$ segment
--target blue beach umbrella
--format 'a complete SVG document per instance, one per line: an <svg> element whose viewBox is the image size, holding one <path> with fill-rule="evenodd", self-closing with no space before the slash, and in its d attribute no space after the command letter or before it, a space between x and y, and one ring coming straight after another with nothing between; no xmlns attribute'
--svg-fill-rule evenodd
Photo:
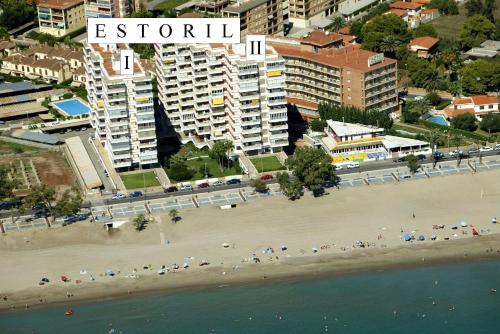
<svg viewBox="0 0 500 334"><path fill-rule="evenodd" d="M420 235L418 239L420 241L424 241L425 239L426 238L422 235Z"/></svg>
<svg viewBox="0 0 500 334"><path fill-rule="evenodd" d="M405 241L410 241L411 239L411 235L408 233L407 232L404 236Z"/></svg>

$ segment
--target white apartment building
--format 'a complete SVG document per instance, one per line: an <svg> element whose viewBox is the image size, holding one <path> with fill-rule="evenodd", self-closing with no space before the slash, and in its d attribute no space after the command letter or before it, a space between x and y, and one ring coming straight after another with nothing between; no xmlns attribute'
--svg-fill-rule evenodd
<svg viewBox="0 0 500 334"><path fill-rule="evenodd" d="M85 0L85 14L86 18L114 18L127 17L134 11L136 0Z"/></svg>
<svg viewBox="0 0 500 334"><path fill-rule="evenodd" d="M155 45L159 98L168 119L175 130L182 143L192 142L198 147L209 146L216 140L228 139L232 141L236 152L251 155L269 152L278 152L288 145L288 133L284 67L284 61L271 46L266 48L266 61L250 61L245 58L245 44L231 45L213 44L181 45L177 44Z"/></svg>
<svg viewBox="0 0 500 334"><path fill-rule="evenodd" d="M95 132L95 136L103 145L113 166L119 170L131 169L137 167L147 167L158 164L152 85L151 79L138 62L134 62L134 75L121 75L119 50L128 47L124 44L114 45L85 44L84 49L84 56L88 97L91 107L90 120Z"/></svg>

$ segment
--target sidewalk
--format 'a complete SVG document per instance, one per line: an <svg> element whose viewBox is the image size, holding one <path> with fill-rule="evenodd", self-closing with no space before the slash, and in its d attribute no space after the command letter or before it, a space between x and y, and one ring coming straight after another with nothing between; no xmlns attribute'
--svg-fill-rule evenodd
<svg viewBox="0 0 500 334"><path fill-rule="evenodd" d="M162 187L166 188L170 186L171 184L170 180L169 180L168 176L163 168L159 167L154 169L155 175L157 176L158 180L162 186Z"/></svg>
<svg viewBox="0 0 500 334"><path fill-rule="evenodd" d="M108 157L107 153L102 145L99 141L92 139L92 143L95 148L96 148L98 152L99 158L103 163L108 174L111 179L116 187L118 191L126 191L126 188L121 178L116 171L109 160Z"/></svg>

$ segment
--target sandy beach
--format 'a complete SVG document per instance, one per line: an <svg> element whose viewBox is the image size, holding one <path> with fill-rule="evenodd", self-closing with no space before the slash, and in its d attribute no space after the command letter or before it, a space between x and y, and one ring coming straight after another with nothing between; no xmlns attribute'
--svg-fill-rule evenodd
<svg viewBox="0 0 500 334"><path fill-rule="evenodd" d="M386 270L394 267L423 265L480 259L500 258L500 223L492 224L491 219L500 216L500 170L476 174L453 176L393 184L331 191L329 195L319 198L308 196L294 202L281 198L273 198L245 203L232 210L221 210L215 207L180 211L181 220L175 225L166 217L156 216L144 231L136 232L130 224L111 234L97 224L82 224L59 229L12 233L0 236L0 309L35 307L52 303L68 304L86 300L103 299L158 291L231 285L370 270ZM163 266L170 267L174 263L181 267L161 275L156 272ZM426 241L403 241L407 232L415 237L424 236ZM51 281L43 286L37 285L43 276ZM59 280L62 275L70 278L69 283ZM472 227L481 235L472 237ZM438 224L446 225L443 229L433 229ZM104 274L109 270L115 273L113 277ZM208 261L209 265L199 266L201 261ZM459 226L462 221L467 222L467 227ZM432 235L436 236L436 241L429 240ZM184 263L190 266L182 269Z"/></svg>

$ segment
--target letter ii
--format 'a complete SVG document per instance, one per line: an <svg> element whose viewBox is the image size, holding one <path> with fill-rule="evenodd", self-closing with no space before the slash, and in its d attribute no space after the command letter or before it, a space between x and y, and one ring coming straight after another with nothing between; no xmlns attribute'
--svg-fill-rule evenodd
<svg viewBox="0 0 500 334"><path fill-rule="evenodd" d="M134 71L134 51L131 49L122 49L124 50L120 50L120 74L123 75L133 75Z"/></svg>
<svg viewBox="0 0 500 334"><path fill-rule="evenodd" d="M265 61L266 56L266 35L246 35L246 56L247 60Z"/></svg>

